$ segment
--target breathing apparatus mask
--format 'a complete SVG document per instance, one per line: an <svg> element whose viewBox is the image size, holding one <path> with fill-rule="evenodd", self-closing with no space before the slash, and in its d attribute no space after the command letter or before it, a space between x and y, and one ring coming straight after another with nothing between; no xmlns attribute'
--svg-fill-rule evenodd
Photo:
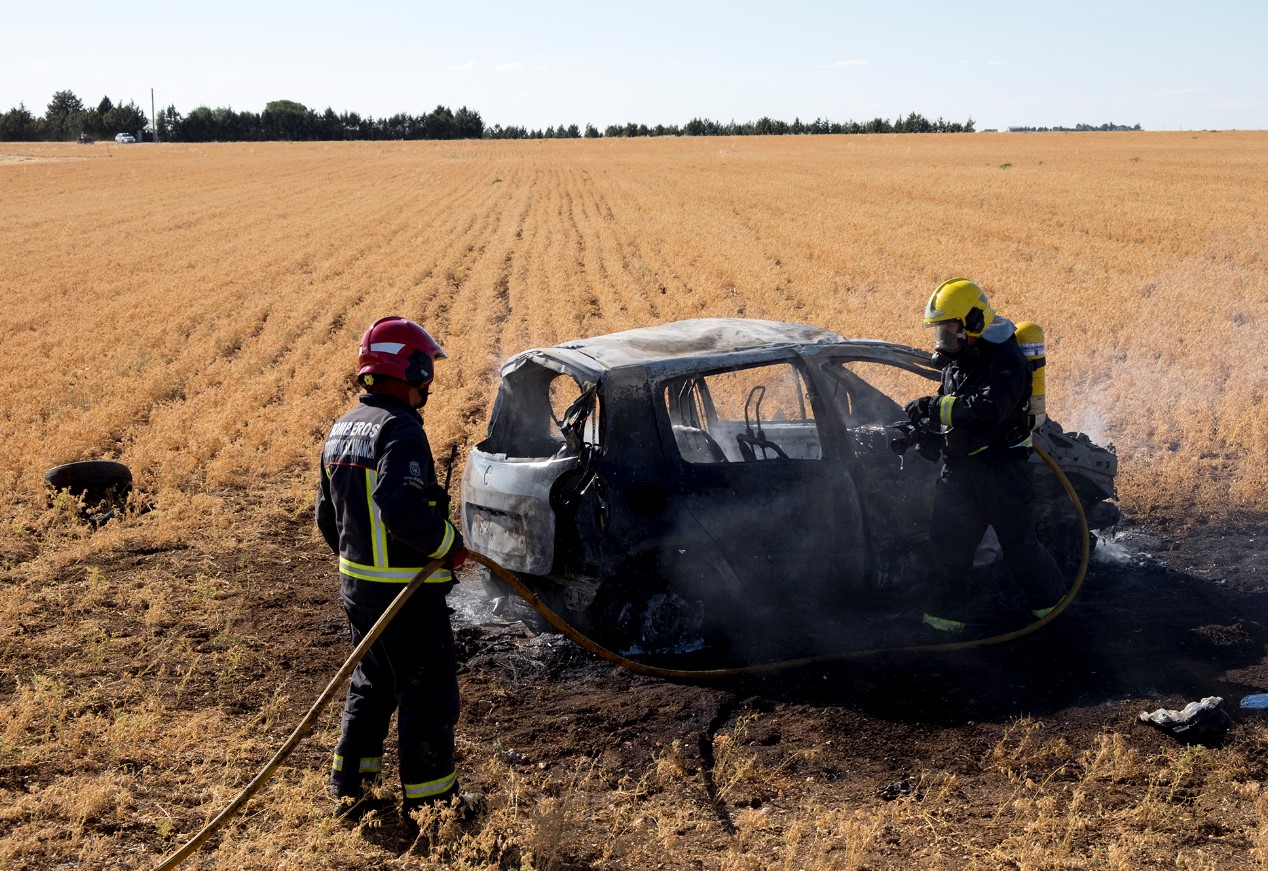
<svg viewBox="0 0 1268 871"><path fill-rule="evenodd" d="M943 357L954 358L964 349L966 342L966 332L964 324L958 320L949 320L926 325L930 329L935 330L935 351Z"/></svg>

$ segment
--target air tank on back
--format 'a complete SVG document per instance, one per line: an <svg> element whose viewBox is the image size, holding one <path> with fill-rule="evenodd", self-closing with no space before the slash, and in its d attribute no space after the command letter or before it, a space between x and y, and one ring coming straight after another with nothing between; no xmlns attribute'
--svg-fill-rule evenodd
<svg viewBox="0 0 1268 871"><path fill-rule="evenodd" d="M1036 323L1027 321L1018 324L1016 330L1016 339L1022 350L1032 367L1032 392L1029 409L1031 428L1038 428L1047 418L1045 396L1046 390L1045 375L1046 367L1044 334L1042 328Z"/></svg>

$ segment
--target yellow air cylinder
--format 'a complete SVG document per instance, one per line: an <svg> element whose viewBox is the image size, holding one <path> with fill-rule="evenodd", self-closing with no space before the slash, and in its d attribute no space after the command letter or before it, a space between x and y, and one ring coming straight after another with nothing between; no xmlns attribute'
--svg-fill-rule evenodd
<svg viewBox="0 0 1268 871"><path fill-rule="evenodd" d="M1026 357L1032 365L1032 393L1030 403L1030 412L1032 429L1041 425L1047 419L1045 396L1046 392L1045 377L1046 367L1044 334L1042 328L1036 323L1027 321L1016 325L1016 339Z"/></svg>

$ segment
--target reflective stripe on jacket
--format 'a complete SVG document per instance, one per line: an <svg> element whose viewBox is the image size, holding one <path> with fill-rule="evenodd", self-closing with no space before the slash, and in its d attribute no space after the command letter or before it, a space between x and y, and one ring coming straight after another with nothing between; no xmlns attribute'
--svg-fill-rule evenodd
<svg viewBox="0 0 1268 871"><path fill-rule="evenodd" d="M408 583L429 561L443 557L462 546L462 539L448 519L448 499L436 482L434 463L419 414L405 403L384 395L360 395L358 405L333 424L322 453L322 478L315 505L316 521L327 543L338 556L345 597L369 606L395 595L398 585ZM443 568L430 574L425 582L447 589L454 582L451 570Z"/></svg>

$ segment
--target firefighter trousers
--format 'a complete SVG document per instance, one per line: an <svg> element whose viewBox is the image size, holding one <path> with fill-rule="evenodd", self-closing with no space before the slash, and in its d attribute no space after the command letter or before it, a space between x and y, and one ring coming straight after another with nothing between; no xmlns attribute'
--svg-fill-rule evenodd
<svg viewBox="0 0 1268 871"><path fill-rule="evenodd" d="M928 560L930 583L929 614L952 621L964 621L971 613L969 580L975 552L988 526L993 527L999 540L1008 572L1024 591L1029 609L1036 613L1054 607L1067 590L1058 565L1037 536L1032 473L1026 451L1014 450L966 458L945 466L936 486Z"/></svg>
<svg viewBox="0 0 1268 871"><path fill-rule="evenodd" d="M365 784L378 776L382 766L383 748L393 711L397 713L399 771L406 807L449 798L457 789L454 755L454 728L458 718L459 702L454 641L448 610L442 597L431 597L423 590L401 611L366 654L353 673L345 701L340 738L336 748L331 776L332 792L337 796L360 797ZM344 600L354 646L359 643L385 609L361 607Z"/></svg>

